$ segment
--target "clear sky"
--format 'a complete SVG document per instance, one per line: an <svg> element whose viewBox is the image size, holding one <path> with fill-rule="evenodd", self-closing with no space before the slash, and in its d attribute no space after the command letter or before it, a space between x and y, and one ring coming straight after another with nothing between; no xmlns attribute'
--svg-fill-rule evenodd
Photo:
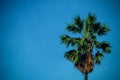
<svg viewBox="0 0 120 80"><path fill-rule="evenodd" d="M119 35L120 27L120 10L119 5L120 1L118 0L0 0L0 80L83 80L83 74L76 69L72 63L66 60L63 56L64 56L64 52L68 50L69 49L66 49L65 45L61 44L60 41L59 36L66 33L65 28L67 23L71 23L73 19L74 16L79 15L84 19L87 15L90 12L96 15L98 20L99 21L108 25L111 30L107 37L101 38L101 40L105 40L110 42L112 47L112 53L109 55L105 55L100 66L96 66L93 72L89 76L89 80L120 80L120 50L119 52L120 46L120 33Z"/></svg>

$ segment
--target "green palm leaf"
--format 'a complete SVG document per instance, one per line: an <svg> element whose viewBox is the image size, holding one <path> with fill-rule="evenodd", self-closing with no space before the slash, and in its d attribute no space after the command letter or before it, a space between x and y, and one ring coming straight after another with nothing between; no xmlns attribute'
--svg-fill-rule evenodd
<svg viewBox="0 0 120 80"><path fill-rule="evenodd" d="M84 21L79 17L81 16L77 16L74 18L74 22L73 23L78 27L80 34L83 28L83 25Z"/></svg>
<svg viewBox="0 0 120 80"><path fill-rule="evenodd" d="M106 25L101 25L98 30L98 34L99 36L103 35L107 35L105 34L110 31L107 27Z"/></svg>
<svg viewBox="0 0 120 80"><path fill-rule="evenodd" d="M77 33L81 33L83 28L83 25L84 21L79 18L81 17L77 16L74 18L74 20L72 24L68 24L68 27L67 25L66 30L68 30L70 32Z"/></svg>
<svg viewBox="0 0 120 80"><path fill-rule="evenodd" d="M103 52L107 53L111 53L110 46L110 44L109 43L104 41L102 42L95 41L95 44L96 48L101 49L102 49Z"/></svg>
<svg viewBox="0 0 120 80"><path fill-rule="evenodd" d="M71 37L67 35L63 35L60 37L63 44L64 43L66 46L67 47L71 46L69 45L73 46L77 45L81 39L82 38L71 38Z"/></svg>
<svg viewBox="0 0 120 80"><path fill-rule="evenodd" d="M78 57L78 52L75 50L69 50L69 51L65 53L64 57L69 60L75 63L77 62L79 58L78 59L79 55Z"/></svg>
<svg viewBox="0 0 120 80"><path fill-rule="evenodd" d="M80 33L80 29L79 28L72 24L73 25L67 24L69 25L65 28L70 32L76 33Z"/></svg>
<svg viewBox="0 0 120 80"><path fill-rule="evenodd" d="M104 41L104 42L101 43L101 47L103 51L107 53L111 53L110 46L110 44L109 43Z"/></svg>
<svg viewBox="0 0 120 80"><path fill-rule="evenodd" d="M95 55L95 62L96 64L100 64L101 63L101 59L104 57L103 54L98 51L97 52Z"/></svg>

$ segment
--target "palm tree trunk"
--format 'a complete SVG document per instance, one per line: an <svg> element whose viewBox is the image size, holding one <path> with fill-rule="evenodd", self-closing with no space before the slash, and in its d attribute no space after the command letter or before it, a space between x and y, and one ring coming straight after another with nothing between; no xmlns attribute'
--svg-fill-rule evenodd
<svg viewBox="0 0 120 80"><path fill-rule="evenodd" d="M88 73L85 73L84 76L84 80L88 80Z"/></svg>

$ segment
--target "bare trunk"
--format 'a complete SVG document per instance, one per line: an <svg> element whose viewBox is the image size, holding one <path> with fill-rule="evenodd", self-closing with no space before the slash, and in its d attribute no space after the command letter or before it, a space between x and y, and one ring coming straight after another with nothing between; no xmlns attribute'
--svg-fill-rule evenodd
<svg viewBox="0 0 120 80"><path fill-rule="evenodd" d="M84 80L88 80L88 73L85 73L84 76Z"/></svg>

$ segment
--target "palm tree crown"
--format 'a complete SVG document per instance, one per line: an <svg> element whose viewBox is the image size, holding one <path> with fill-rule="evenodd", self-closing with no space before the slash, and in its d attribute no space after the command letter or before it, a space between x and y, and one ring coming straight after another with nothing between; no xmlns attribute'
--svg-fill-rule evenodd
<svg viewBox="0 0 120 80"><path fill-rule="evenodd" d="M97 36L98 37L105 35L110 31L108 27L107 26L107 25L102 24L99 22L97 22L96 17L93 15L89 13L86 19L84 20L81 19L80 16L76 16L73 21L72 24L68 24L66 28L67 31L70 32L71 32L75 34L79 34L81 36L75 37L71 37L68 35L63 35L60 37L62 44L63 42L66 46L67 47L72 46L73 48L73 49L66 52L65 53L64 57L74 63L75 67L82 72L82 73L87 74L93 71L93 69L95 65L96 64L100 64L101 62L102 57L103 59L104 53L109 53L111 52L110 47L110 46L109 42L104 41L100 42L97 40Z"/></svg>

